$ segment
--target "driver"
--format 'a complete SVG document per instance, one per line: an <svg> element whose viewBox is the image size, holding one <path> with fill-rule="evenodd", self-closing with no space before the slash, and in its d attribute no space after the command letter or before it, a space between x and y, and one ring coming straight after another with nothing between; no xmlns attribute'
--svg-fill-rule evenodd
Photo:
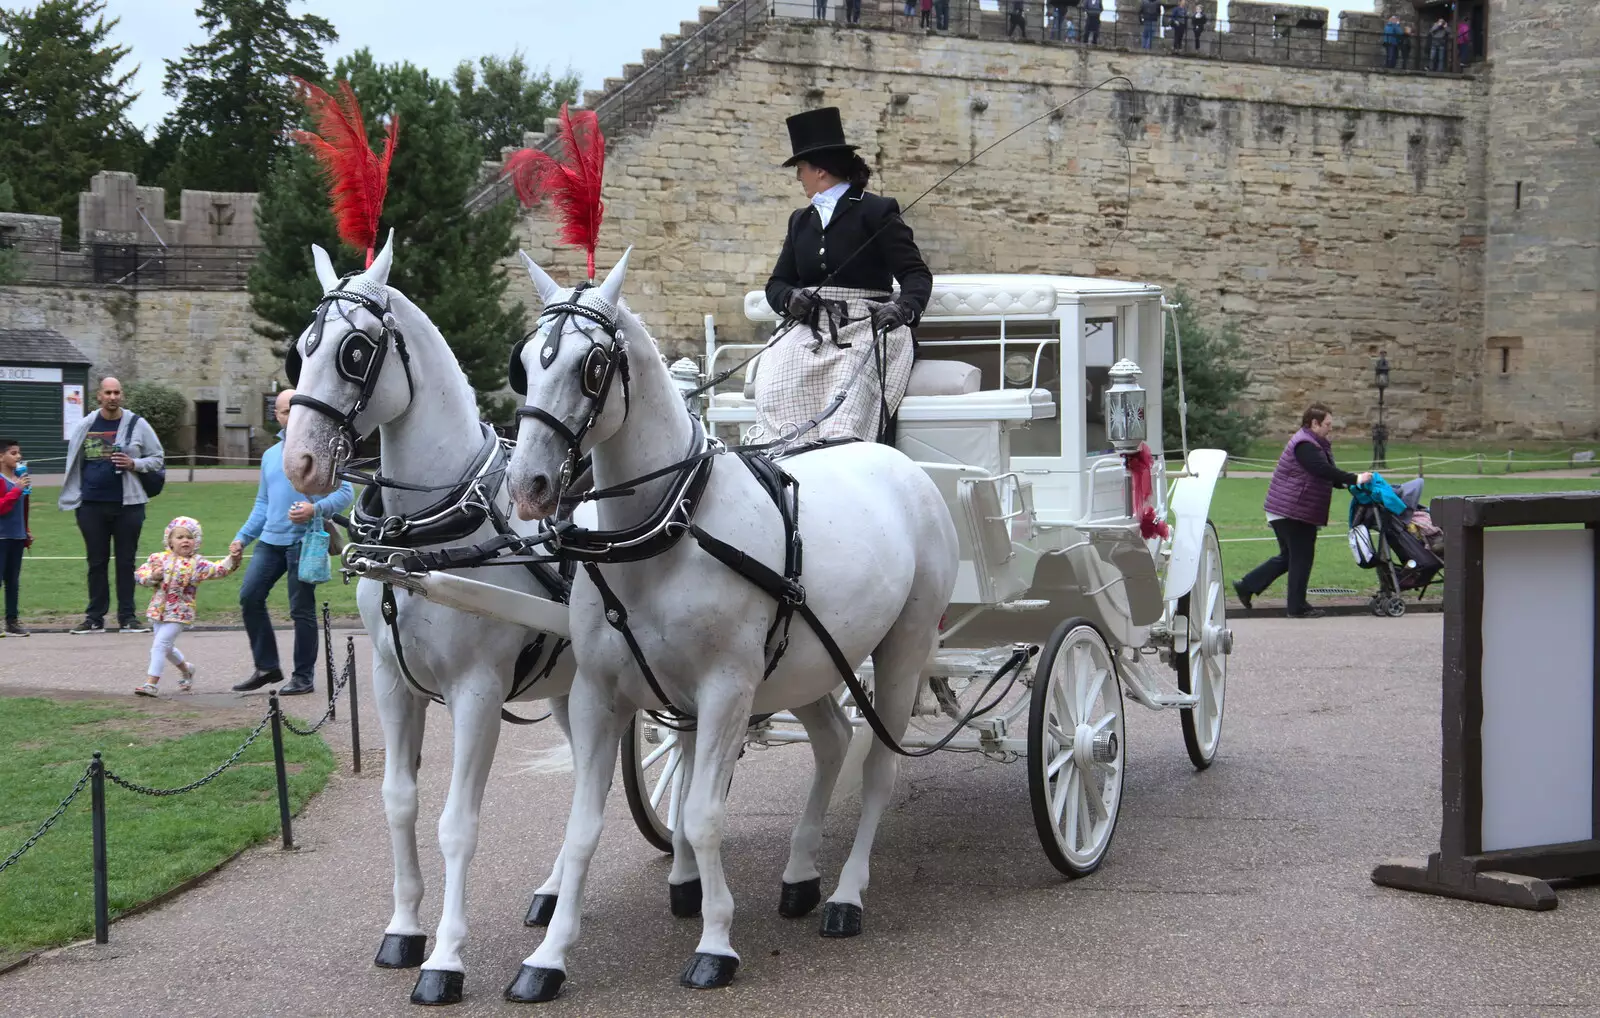
<svg viewBox="0 0 1600 1018"><path fill-rule="evenodd" d="M765 290L768 304L784 317L788 332L760 356L753 388L762 440L781 439L823 412L837 392L849 385L849 393L838 410L806 435L807 441L852 438L883 441L909 380L914 353L912 331L931 297L932 276L894 199L865 191L871 171L854 146L846 143L839 110L829 106L787 118L793 154L783 165L793 167L810 204L790 214L783 248ZM899 297L893 295L892 282L900 282ZM882 334L874 350L873 332Z"/></svg>

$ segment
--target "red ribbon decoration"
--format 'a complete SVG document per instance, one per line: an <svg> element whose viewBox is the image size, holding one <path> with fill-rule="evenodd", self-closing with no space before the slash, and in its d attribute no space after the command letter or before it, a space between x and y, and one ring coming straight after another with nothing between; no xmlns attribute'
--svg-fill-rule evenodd
<svg viewBox="0 0 1600 1018"><path fill-rule="evenodd" d="M1147 443L1141 443L1137 452L1123 455L1124 464L1130 475L1133 505L1138 515L1141 537L1147 539L1158 535L1164 539L1170 536L1170 528L1166 522L1158 518L1154 506L1149 504L1153 493L1153 455Z"/></svg>

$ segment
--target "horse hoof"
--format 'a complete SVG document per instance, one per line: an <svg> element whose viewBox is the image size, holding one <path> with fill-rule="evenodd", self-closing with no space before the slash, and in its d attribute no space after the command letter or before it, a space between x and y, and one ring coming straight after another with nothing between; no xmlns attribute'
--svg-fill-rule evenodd
<svg viewBox="0 0 1600 1018"><path fill-rule="evenodd" d="M540 968L523 963L517 976L504 992L504 998L509 1001L525 1003L540 1003L552 1001L558 996L565 980L565 973L560 969Z"/></svg>
<svg viewBox="0 0 1600 1018"><path fill-rule="evenodd" d="M846 902L830 902L826 904L820 935L826 938L842 938L859 936L862 932L863 924L863 910L860 906Z"/></svg>
<svg viewBox="0 0 1600 1018"><path fill-rule="evenodd" d="M530 927L547 927L551 922L556 909L558 899L556 895L540 893L533 896L525 917L524 925Z"/></svg>
<svg viewBox="0 0 1600 1018"><path fill-rule="evenodd" d="M820 884L820 877L795 883L782 882L780 900L778 911L783 918L799 918L810 914L821 901Z"/></svg>
<svg viewBox="0 0 1600 1018"><path fill-rule="evenodd" d="M396 934L385 934L373 963L378 967L397 969L414 968L420 966L426 958L426 944L427 938L425 934L408 935Z"/></svg>
<svg viewBox="0 0 1600 1018"><path fill-rule="evenodd" d="M702 899L702 885L699 878L680 884L669 884L670 906L673 916L679 918L690 918L700 915Z"/></svg>
<svg viewBox="0 0 1600 1018"><path fill-rule="evenodd" d="M716 954L698 952L691 957L680 978L681 986L698 989L710 989L726 987L732 983L740 960L734 957Z"/></svg>
<svg viewBox="0 0 1600 1018"><path fill-rule="evenodd" d="M420 973L409 1000L414 1004L433 1006L454 1004L461 1002L464 983L464 972L448 970L425 969Z"/></svg>

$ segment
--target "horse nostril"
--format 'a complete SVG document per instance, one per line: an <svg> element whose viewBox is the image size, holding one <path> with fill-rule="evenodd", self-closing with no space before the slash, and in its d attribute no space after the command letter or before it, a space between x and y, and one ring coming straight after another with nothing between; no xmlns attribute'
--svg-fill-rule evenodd
<svg viewBox="0 0 1600 1018"><path fill-rule="evenodd" d="M297 467L301 477L308 477L312 475L315 467L315 461L313 456L307 452L301 452L297 457Z"/></svg>
<svg viewBox="0 0 1600 1018"><path fill-rule="evenodd" d="M543 501L550 488L549 479L544 475L537 475L532 480L529 488L530 500L537 502Z"/></svg>

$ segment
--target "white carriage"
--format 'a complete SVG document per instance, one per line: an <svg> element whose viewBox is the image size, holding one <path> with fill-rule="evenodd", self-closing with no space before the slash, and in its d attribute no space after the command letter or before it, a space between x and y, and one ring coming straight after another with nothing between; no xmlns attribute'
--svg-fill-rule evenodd
<svg viewBox="0 0 1600 1018"><path fill-rule="evenodd" d="M1123 783L1123 693L1151 709L1178 707L1186 750L1197 769L1211 765L1220 739L1231 634L1226 624L1220 547L1206 514L1227 454L1216 450L1188 451L1184 468L1170 478L1159 450L1149 461L1150 505L1171 536L1143 536L1128 454L1146 432L1160 449L1165 305L1158 286L1109 280L1035 275L936 276L931 303L918 330L919 355L898 419L897 445L937 481L959 533L961 558L957 584L904 747L924 749L942 741L951 722L968 719L944 748L1027 762L1033 812L1045 853L1061 872L1080 877L1100 866L1116 826ZM685 770L674 732L640 716L623 744L625 787L635 820L650 842L669 852ZM720 438L738 442L756 419L748 381L743 392L710 392L703 416ZM752 724L747 740L757 747L804 741L805 733L785 712ZM708 316L704 373L709 376L759 349L759 345L718 345ZM758 323L778 321L759 290L745 298L746 315Z"/></svg>

